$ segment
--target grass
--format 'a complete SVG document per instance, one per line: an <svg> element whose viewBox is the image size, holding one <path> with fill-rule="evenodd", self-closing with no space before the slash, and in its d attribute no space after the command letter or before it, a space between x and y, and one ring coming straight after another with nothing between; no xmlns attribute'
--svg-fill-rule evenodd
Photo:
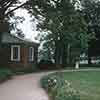
<svg viewBox="0 0 100 100"><path fill-rule="evenodd" d="M79 91L80 91L81 99L82 100L100 100L100 71L85 71L87 72L84 71L82 72L66 72L62 73L62 78L64 78L64 79L69 81L73 87L75 89Z"/></svg>
<svg viewBox="0 0 100 100"><path fill-rule="evenodd" d="M58 79L63 79L69 81L67 82L71 83L71 86L77 91L79 91L80 95L80 100L100 100L100 71L75 71L73 72L60 72L52 74L51 74L48 76L46 77L52 77L56 75L58 75L56 76L60 78Z"/></svg>

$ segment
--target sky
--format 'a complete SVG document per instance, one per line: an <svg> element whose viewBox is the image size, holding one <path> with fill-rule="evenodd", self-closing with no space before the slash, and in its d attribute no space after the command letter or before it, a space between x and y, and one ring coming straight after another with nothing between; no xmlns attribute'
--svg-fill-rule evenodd
<svg viewBox="0 0 100 100"><path fill-rule="evenodd" d="M15 15L20 16L25 18L25 21L24 22L19 24L18 27L18 28L22 29L22 30L25 35L25 37L31 39L29 40L37 41L35 39L36 35L37 37L38 31L36 31L36 25L37 21L32 22L31 19L32 21L32 19L28 13L27 10L23 9L18 9L15 11ZM24 1L24 2L27 0L21 0L19 1ZM31 22L30 23L30 21L31 21Z"/></svg>

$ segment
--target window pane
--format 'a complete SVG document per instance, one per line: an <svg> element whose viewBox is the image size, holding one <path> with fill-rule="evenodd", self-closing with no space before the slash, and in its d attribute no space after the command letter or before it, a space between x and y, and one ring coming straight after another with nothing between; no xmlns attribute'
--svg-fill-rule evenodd
<svg viewBox="0 0 100 100"><path fill-rule="evenodd" d="M28 59L29 61L33 61L34 60L33 56L34 58L34 49L35 48L31 47L29 49L29 55Z"/></svg>
<svg viewBox="0 0 100 100"><path fill-rule="evenodd" d="M13 50L13 59L18 59L18 47L14 47Z"/></svg>
<svg viewBox="0 0 100 100"><path fill-rule="evenodd" d="M12 45L11 48L11 61L20 61L20 46L18 45Z"/></svg>

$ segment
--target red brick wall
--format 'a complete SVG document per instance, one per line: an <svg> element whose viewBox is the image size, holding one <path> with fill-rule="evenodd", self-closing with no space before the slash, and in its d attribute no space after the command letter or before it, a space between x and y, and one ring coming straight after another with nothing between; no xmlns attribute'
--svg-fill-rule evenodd
<svg viewBox="0 0 100 100"><path fill-rule="evenodd" d="M22 46L21 45L21 50L20 54L21 56L21 60L19 62L15 62L14 60L14 62L10 61L9 63L10 67L13 67L11 68L16 67L32 67L35 62L36 64L37 56L36 58L37 54L35 52L35 58L33 62L29 62L28 59L28 48L30 47Z"/></svg>
<svg viewBox="0 0 100 100"><path fill-rule="evenodd" d="M3 62L1 63L0 63L0 67L2 63L2 67L3 66L14 68L30 67L32 67L34 63L35 65L37 62L37 55L38 51L37 53L37 48L35 48L35 57L33 62L29 62L28 59L28 48L31 46L21 45L20 44L21 48L20 54L21 60L16 62L17 61L11 61L11 43L10 45L6 45L3 47L2 48L1 50L0 48L0 62Z"/></svg>

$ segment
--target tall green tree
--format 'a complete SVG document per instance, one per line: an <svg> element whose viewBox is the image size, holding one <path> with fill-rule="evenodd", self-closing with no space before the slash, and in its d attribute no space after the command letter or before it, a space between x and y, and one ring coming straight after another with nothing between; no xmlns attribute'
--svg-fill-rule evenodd
<svg viewBox="0 0 100 100"><path fill-rule="evenodd" d="M87 33L86 32L86 24L83 17L79 11L77 9L75 5L76 5L76 2L73 0L41 0L43 1L36 0L34 8L33 8L36 18L38 18L39 21L38 28L41 31L45 31L47 34L42 37L42 41L43 40L45 41L44 45L47 47L48 47L52 48L54 55L54 57L56 64L61 64L66 63L66 58L67 60L68 55L67 51L69 51L68 48L75 48L73 47L80 48L82 50L87 47L88 37ZM46 44L48 45L45 45Z"/></svg>
<svg viewBox="0 0 100 100"><path fill-rule="evenodd" d="M88 62L91 63L91 57L94 56L100 55L99 51L100 51L99 47L100 48L99 44L100 40L100 0L80 0L81 7L80 11L81 11L84 17L87 24L87 33L95 33L96 38L91 40L90 42L89 40L88 54L88 58L89 56Z"/></svg>

